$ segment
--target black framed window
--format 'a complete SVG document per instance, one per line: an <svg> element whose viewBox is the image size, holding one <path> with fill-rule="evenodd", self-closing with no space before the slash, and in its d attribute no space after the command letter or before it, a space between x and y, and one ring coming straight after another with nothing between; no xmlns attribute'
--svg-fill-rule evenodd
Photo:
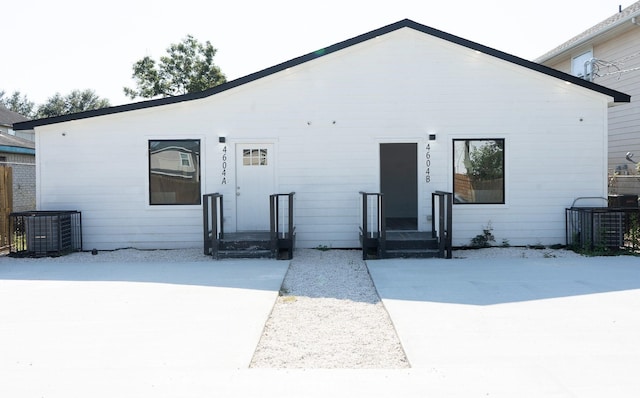
<svg viewBox="0 0 640 398"><path fill-rule="evenodd" d="M194 139L186 140L149 140L149 205L199 205L201 201L200 151L200 140Z"/></svg>
<svg viewBox="0 0 640 398"><path fill-rule="evenodd" d="M505 203L504 167L505 163L505 144L504 139L453 139L453 178L454 204L501 204Z"/></svg>

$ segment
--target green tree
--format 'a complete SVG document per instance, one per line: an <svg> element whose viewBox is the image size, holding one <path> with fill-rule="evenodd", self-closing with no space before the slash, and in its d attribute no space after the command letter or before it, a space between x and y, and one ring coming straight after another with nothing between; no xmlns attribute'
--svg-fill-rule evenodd
<svg viewBox="0 0 640 398"><path fill-rule="evenodd" d="M145 98L166 97L201 91L211 88L226 82L226 77L214 63L214 57L217 51L208 40L203 44L199 42L190 34L178 44L171 44L167 51L167 55L160 57L159 63L147 56L133 64L133 77L138 88L124 88L124 93L132 99L139 97Z"/></svg>
<svg viewBox="0 0 640 398"><path fill-rule="evenodd" d="M502 142L490 141L481 146L474 148L470 153L470 159L468 167L468 175L474 180L491 180L503 177L503 151Z"/></svg>
<svg viewBox="0 0 640 398"><path fill-rule="evenodd" d="M74 90L69 94L63 97L59 92L48 99L46 103L39 106L36 113L36 117L41 118L53 117L63 115L102 108L109 107L110 103L108 99L100 98L93 90L87 89L85 90Z"/></svg>
<svg viewBox="0 0 640 398"><path fill-rule="evenodd" d="M35 103L27 99L26 95L22 95L19 91L14 91L9 97L5 97L6 92L4 90L0 90L0 103L8 109L12 111L20 114L26 117L30 118L34 117Z"/></svg>

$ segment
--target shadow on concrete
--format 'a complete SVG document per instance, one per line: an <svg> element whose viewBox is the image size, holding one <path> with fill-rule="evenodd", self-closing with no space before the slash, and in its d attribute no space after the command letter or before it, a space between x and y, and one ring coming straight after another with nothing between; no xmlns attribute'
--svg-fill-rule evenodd
<svg viewBox="0 0 640 398"><path fill-rule="evenodd" d="M388 260L369 261L367 265L381 299L390 299L474 305L489 305L620 291L636 289L640 289L640 259L635 256L609 257L553 258L533 259L516 259Z"/></svg>
<svg viewBox="0 0 640 398"><path fill-rule="evenodd" d="M92 263L79 261L75 258L69 258L66 262L64 257L53 259L25 259L2 257L0 261L0 280L40 280L63 281L109 281L189 285L278 291L289 264L287 261L249 259L245 260L204 261L144 262L98 262Z"/></svg>

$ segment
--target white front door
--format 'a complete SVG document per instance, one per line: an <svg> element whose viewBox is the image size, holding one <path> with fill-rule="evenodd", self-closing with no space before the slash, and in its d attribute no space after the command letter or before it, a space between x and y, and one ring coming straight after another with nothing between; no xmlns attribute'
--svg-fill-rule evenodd
<svg viewBox="0 0 640 398"><path fill-rule="evenodd" d="M269 230L269 195L275 193L273 144L237 144L236 149L236 193L237 231L252 231Z"/></svg>

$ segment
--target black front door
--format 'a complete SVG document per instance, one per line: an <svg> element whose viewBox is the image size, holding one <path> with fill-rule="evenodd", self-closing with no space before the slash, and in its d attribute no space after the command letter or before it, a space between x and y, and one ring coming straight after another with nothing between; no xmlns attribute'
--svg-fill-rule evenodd
<svg viewBox="0 0 640 398"><path fill-rule="evenodd" d="M386 143L380 145L380 189L384 196L386 223L387 229L394 230L417 230L418 199L417 168L417 143Z"/></svg>

